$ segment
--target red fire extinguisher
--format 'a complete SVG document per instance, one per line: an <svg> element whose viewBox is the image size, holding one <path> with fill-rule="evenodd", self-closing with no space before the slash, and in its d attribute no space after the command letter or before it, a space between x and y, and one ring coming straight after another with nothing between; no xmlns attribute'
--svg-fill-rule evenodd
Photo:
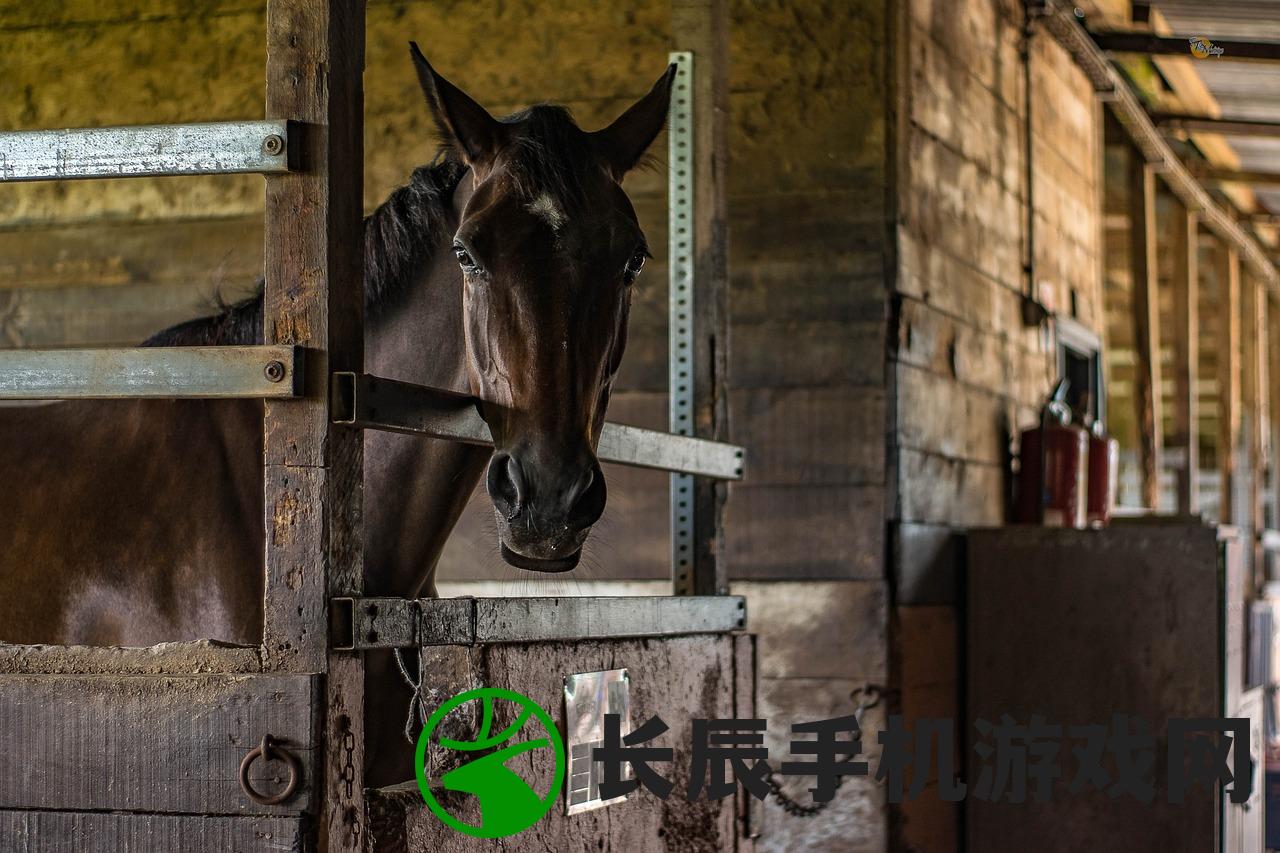
<svg viewBox="0 0 1280 853"><path fill-rule="evenodd" d="M1049 526L1084 528L1087 524L1088 495L1086 485L1088 475L1089 435L1084 429L1072 423L1071 411L1065 402L1067 380L1062 379L1041 411L1040 423L1036 427L1022 431L1016 514L1016 522Z"/></svg>
<svg viewBox="0 0 1280 853"><path fill-rule="evenodd" d="M1107 435L1100 421L1094 421L1088 440L1088 481L1087 518L1089 526L1103 526L1108 525L1115 502L1118 470L1118 442Z"/></svg>

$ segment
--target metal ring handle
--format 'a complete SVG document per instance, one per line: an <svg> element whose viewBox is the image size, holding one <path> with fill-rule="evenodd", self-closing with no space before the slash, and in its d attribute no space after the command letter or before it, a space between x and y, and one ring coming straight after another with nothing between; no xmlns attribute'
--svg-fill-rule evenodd
<svg viewBox="0 0 1280 853"><path fill-rule="evenodd" d="M302 773L301 765L298 759L293 753L276 743L268 733L263 736L261 744L248 752L242 761L239 770L239 783L245 794L254 802L261 805L277 805L289 799L297 790ZM272 795L264 795L255 789L249 779L249 771L254 762L261 757L264 761L279 760L285 762L289 768L288 782L281 791Z"/></svg>

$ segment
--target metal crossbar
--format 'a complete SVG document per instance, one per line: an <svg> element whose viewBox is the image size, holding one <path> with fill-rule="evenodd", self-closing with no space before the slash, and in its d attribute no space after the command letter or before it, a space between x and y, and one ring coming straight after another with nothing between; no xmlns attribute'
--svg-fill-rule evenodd
<svg viewBox="0 0 1280 853"><path fill-rule="evenodd" d="M4 132L0 134L0 182L248 173L276 173L290 171L288 122L276 120Z"/></svg>
<svg viewBox="0 0 1280 853"><path fill-rule="evenodd" d="M101 349L36 349L0 351L0 400L43 400L77 398L273 398L298 396L301 392L301 348L277 345L265 346L152 347Z"/></svg>
<svg viewBox="0 0 1280 853"><path fill-rule="evenodd" d="M736 631L745 627L746 605L743 596L630 596L622 597L471 598L419 599L389 598L332 598L330 611L332 647L339 651L438 645L578 640L608 637L653 637Z"/></svg>
<svg viewBox="0 0 1280 853"><path fill-rule="evenodd" d="M334 422L353 427L423 435L474 444L492 445L492 436L476 407L474 398L436 389L364 374L340 372L334 374L331 404ZM731 480L742 478L744 450L739 446L619 424L605 423L597 450L600 461Z"/></svg>

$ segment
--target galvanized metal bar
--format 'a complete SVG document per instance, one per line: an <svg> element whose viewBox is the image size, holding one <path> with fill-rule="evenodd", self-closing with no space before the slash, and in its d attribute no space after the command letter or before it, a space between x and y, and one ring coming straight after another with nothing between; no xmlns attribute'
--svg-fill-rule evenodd
<svg viewBox="0 0 1280 853"><path fill-rule="evenodd" d="M734 631L745 627L746 611L745 599L740 596L657 596L653 597L514 598L487 598L475 600L475 643L593 639L604 637L645 637ZM422 640L425 644L429 638L424 634Z"/></svg>
<svg viewBox="0 0 1280 853"><path fill-rule="evenodd" d="M284 172L290 170L288 122L277 120L0 132L0 182L189 175Z"/></svg>
<svg viewBox="0 0 1280 853"><path fill-rule="evenodd" d="M446 645L665 636L734 631L745 627L745 599L739 596L645 596L637 597L379 599L334 599L334 609L345 614L360 614L332 638L346 649L357 650L401 646L422 645ZM369 637L370 618L379 622L376 637ZM371 605L378 609L375 617L366 616Z"/></svg>
<svg viewBox="0 0 1280 853"><path fill-rule="evenodd" d="M37 400L81 398L277 398L297 396L301 391L301 350L292 346L269 346L154 347L150 348L0 350L0 399Z"/></svg>
<svg viewBox="0 0 1280 853"><path fill-rule="evenodd" d="M348 651L434 645L463 645L637 637L657 637L742 630L746 623L746 605L743 596L627 596L623 597L445 598L438 599L332 598L330 644L335 650Z"/></svg>
<svg viewBox="0 0 1280 853"><path fill-rule="evenodd" d="M694 325L693 299L695 280L693 225L694 219L694 132L693 55L691 51L676 51L669 54L669 61L676 66L675 92L668 120L668 167L669 371L669 430L677 436L693 436L693 387ZM694 530L694 480L687 473L673 473L670 478L670 549L673 592L687 595L692 593Z"/></svg>
<svg viewBox="0 0 1280 853"><path fill-rule="evenodd" d="M473 398L451 392L363 374L338 372L333 375L332 406L334 422L358 428L417 434L480 445L492 445L492 439L488 427L480 416ZM722 479L742 478L744 450L738 446L685 436L674 435L632 426L605 423L597 450L600 461Z"/></svg>

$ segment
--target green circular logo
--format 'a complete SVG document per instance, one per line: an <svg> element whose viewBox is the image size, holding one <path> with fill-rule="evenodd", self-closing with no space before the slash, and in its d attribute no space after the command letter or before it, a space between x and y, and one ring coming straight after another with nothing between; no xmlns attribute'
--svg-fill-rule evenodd
<svg viewBox="0 0 1280 853"><path fill-rule="evenodd" d="M562 737L548 714L528 698L511 690L487 687L461 693L439 707L428 719L418 739L415 754L415 773L420 791L427 805L436 816L455 830L474 837L493 838L505 837L522 831L543 817L553 806L563 785L565 772L565 751ZM440 780L444 789L468 793L478 799L482 823L477 826L462 821L447 811L431 791L426 771L426 753L432 735L443 720L456 709L470 701L481 702L480 728L474 741L458 741L441 737L436 742L443 748L468 753L481 753L478 757L446 773ZM538 750L551 750L556 767L548 790L540 795L525 779L505 766L510 758ZM491 734L495 713L495 700L505 700L520 709L514 722L496 734ZM535 719L543 731L534 735L522 730Z"/></svg>

